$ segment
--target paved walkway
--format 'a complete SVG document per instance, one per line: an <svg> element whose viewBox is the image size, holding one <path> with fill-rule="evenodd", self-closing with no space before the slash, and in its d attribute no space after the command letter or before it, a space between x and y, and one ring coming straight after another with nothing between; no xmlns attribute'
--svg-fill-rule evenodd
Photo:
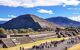
<svg viewBox="0 0 80 50"><path fill-rule="evenodd" d="M80 43L80 40L76 38L73 38L73 39L67 40L56 45L58 46L56 47L55 48L53 44L52 46L48 48L39 49L33 48L35 49L27 49L30 50L67 50L67 48L69 48L76 44ZM71 42L71 40L73 41L74 40L74 43Z"/></svg>

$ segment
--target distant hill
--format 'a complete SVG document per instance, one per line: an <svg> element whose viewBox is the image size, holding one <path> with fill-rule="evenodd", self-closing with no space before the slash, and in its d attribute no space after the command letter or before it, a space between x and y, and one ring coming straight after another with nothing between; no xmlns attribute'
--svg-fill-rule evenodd
<svg viewBox="0 0 80 50"><path fill-rule="evenodd" d="M27 14L19 16L15 18L14 18L11 20L5 23L0 26L1 27L8 29L13 29L26 28L31 28L35 30L41 29L44 28L50 28L55 29L56 27L60 27L59 26L53 23L49 22L48 21L41 18L35 15L30 14Z"/></svg>
<svg viewBox="0 0 80 50"><path fill-rule="evenodd" d="M69 26L80 27L80 22L74 21L70 19L65 17L59 17L61 16L58 17L54 17L45 19L47 20L47 21L55 23L62 26Z"/></svg>
<svg viewBox="0 0 80 50"><path fill-rule="evenodd" d="M0 24L3 24L8 21L0 21Z"/></svg>

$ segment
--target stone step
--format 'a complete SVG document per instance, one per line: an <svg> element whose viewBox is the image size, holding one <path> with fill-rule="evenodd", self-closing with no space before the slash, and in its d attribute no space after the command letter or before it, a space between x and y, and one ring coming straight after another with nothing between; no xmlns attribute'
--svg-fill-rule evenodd
<svg viewBox="0 0 80 50"><path fill-rule="evenodd" d="M4 47L8 47L6 48L11 47L15 46L15 43L10 39L4 38L6 39L2 39L3 44L4 42Z"/></svg>

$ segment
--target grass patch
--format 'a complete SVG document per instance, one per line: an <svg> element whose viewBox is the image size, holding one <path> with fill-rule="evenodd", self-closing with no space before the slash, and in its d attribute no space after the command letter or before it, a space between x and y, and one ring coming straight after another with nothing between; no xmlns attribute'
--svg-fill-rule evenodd
<svg viewBox="0 0 80 50"><path fill-rule="evenodd" d="M78 45L75 45L68 49L69 50L80 50L80 44L76 44Z"/></svg>

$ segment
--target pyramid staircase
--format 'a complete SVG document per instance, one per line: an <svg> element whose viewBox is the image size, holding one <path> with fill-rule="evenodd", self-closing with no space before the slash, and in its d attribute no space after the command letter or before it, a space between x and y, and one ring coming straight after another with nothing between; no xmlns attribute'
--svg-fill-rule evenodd
<svg viewBox="0 0 80 50"><path fill-rule="evenodd" d="M5 48L16 46L14 42L10 39L4 38L3 40L2 38L3 45L4 43L3 47L7 47Z"/></svg>

